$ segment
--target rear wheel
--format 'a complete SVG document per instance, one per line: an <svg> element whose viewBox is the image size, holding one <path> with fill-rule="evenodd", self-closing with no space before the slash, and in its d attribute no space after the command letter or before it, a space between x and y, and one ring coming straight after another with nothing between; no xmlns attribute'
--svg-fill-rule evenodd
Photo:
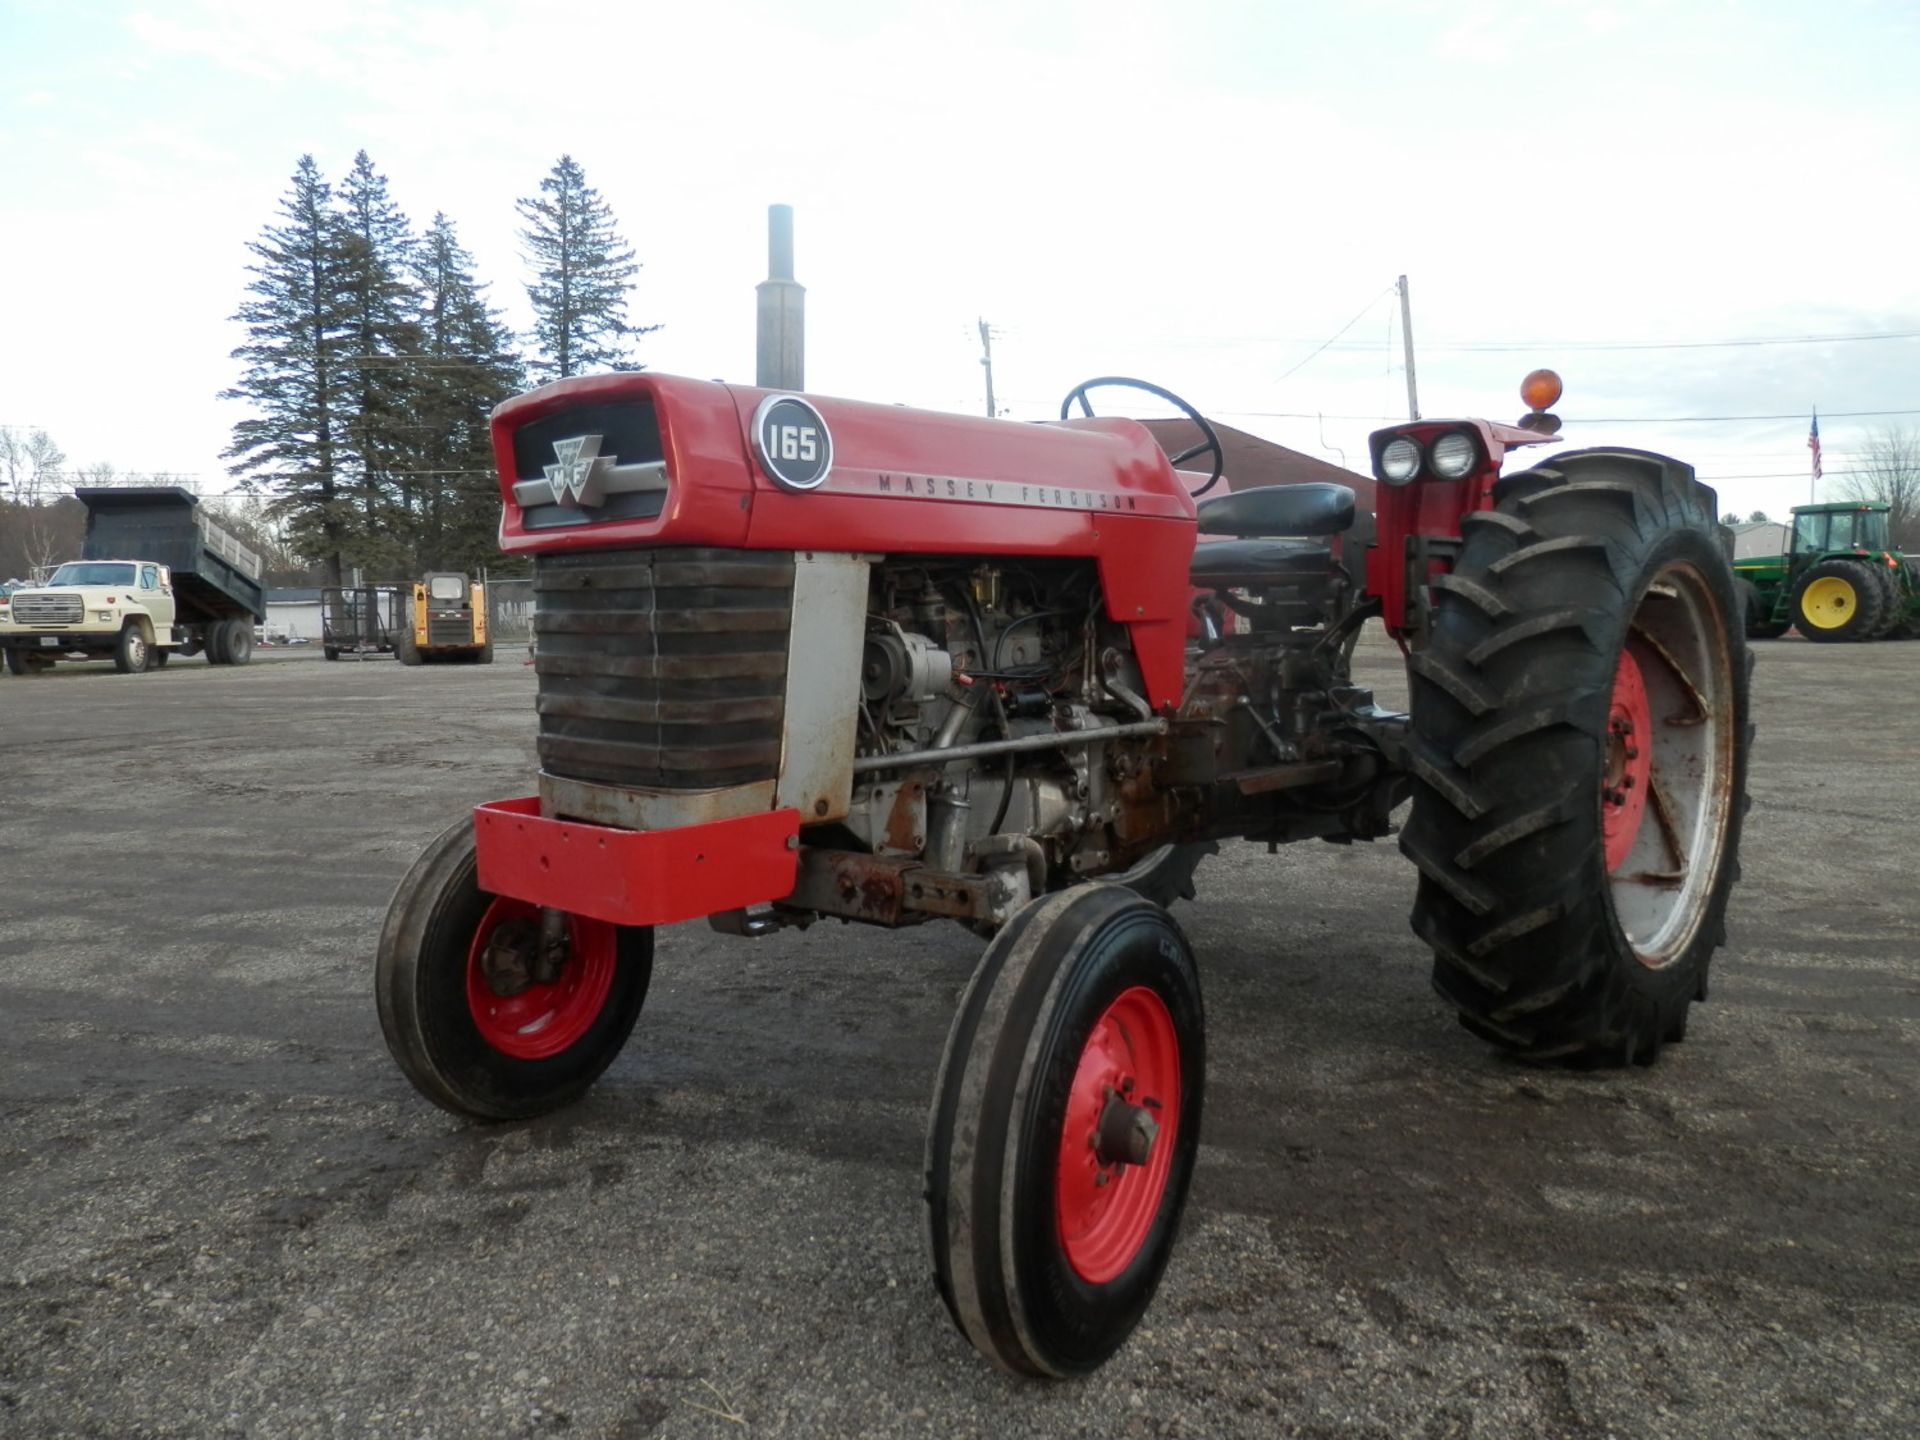
<svg viewBox="0 0 1920 1440"><path fill-rule="evenodd" d="M227 628L225 621L215 621L207 624L203 631L203 639L204 652L208 663L214 665L228 664L226 648Z"/></svg>
<svg viewBox="0 0 1920 1440"><path fill-rule="evenodd" d="M330 661L338 661L340 654L338 647L329 646L323 646L322 654L325 660Z"/></svg>
<svg viewBox="0 0 1920 1440"><path fill-rule="evenodd" d="M1453 585L1437 591L1432 643L1411 659L1414 804L1401 846L1421 872L1412 926L1434 949L1434 984L1473 1032L1527 1059L1602 1063L1651 1062L1664 1042L1682 1038L1691 1002L1705 998L1709 959L1723 940L1745 800L1750 656L1740 635L1738 599L1716 535L1714 497L1683 465L1635 452L1591 452L1509 478L1495 487L1496 510L1469 515Z"/></svg>
<svg viewBox="0 0 1920 1440"><path fill-rule="evenodd" d="M409 627L401 629L396 637L395 654L401 664L409 666L418 666L424 663L425 658L416 642L413 630Z"/></svg>
<svg viewBox="0 0 1920 1440"><path fill-rule="evenodd" d="M1056 1378L1093 1371L1124 1343L1151 1300L1171 1253L1198 1146L1204 1083L1204 1025L1197 969L1184 935L1163 909L1119 886L1096 883L1029 903L990 943L960 1004L945 1049L929 1127L926 1194L937 1285L958 1328L990 1361L1009 1371Z"/></svg>
<svg viewBox="0 0 1920 1440"><path fill-rule="evenodd" d="M383 1033L402 1070L421 1093L450 1112L481 1120L517 1120L563 1108L585 1092L620 1052L638 1019L650 980L653 948L652 930L621 927L579 916L566 916L565 941L559 956L542 955L540 909L525 903L479 889L472 820L464 817L432 841L399 884L380 936L376 972L376 996Z"/></svg>
<svg viewBox="0 0 1920 1440"><path fill-rule="evenodd" d="M224 622L225 638L223 644L223 662L235 666L244 665L249 662L254 649L254 635L251 621L245 617Z"/></svg>
<svg viewBox="0 0 1920 1440"><path fill-rule="evenodd" d="M1869 563L1863 566L1873 577L1880 591L1880 615L1870 637L1874 639L1890 638L1899 628L1904 609L1904 597L1896 571L1881 563Z"/></svg>
<svg viewBox="0 0 1920 1440"><path fill-rule="evenodd" d="M1869 568L1849 560L1827 560L1809 568L1796 585L1790 607L1796 629L1808 640L1820 643L1864 640L1871 637L1879 624L1883 607L1879 583Z"/></svg>

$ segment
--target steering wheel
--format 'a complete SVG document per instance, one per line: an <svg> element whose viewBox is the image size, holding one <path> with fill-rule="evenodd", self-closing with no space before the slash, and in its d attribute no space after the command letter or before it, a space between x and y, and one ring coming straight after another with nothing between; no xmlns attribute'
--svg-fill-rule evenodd
<svg viewBox="0 0 1920 1440"><path fill-rule="evenodd" d="M1148 382L1126 377L1106 376L1089 380L1075 387L1062 401L1059 419L1068 420L1073 402L1078 400L1084 417L1095 418L1087 392L1098 387L1117 387L1141 390L1170 403L1196 424L1204 437L1200 442L1168 457L1170 464L1177 470L1183 463L1197 456L1210 453L1212 457L1211 473L1206 481L1188 493L1196 499L1204 495L1220 481L1224 468L1224 451L1216 431L1195 407L1171 392Z"/></svg>

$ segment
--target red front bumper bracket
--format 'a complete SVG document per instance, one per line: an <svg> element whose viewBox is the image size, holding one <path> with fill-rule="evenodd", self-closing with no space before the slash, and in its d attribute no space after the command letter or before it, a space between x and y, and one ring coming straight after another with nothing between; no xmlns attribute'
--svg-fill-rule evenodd
<svg viewBox="0 0 1920 1440"><path fill-rule="evenodd" d="M796 878L799 813L791 808L706 823L651 831L635 831L542 817L538 796L492 802L475 808L479 887L490 893L617 924L633 926L664 925L779 899L791 893Z"/></svg>

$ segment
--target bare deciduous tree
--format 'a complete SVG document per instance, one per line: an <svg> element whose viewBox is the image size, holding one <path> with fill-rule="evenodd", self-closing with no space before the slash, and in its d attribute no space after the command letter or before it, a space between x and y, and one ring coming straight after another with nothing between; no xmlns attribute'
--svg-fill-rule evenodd
<svg viewBox="0 0 1920 1440"><path fill-rule="evenodd" d="M1839 478L1838 494L1845 499L1889 505L1889 527L1893 544L1906 552L1920 551L1920 430L1888 427L1871 431L1865 443L1851 453L1850 473Z"/></svg>

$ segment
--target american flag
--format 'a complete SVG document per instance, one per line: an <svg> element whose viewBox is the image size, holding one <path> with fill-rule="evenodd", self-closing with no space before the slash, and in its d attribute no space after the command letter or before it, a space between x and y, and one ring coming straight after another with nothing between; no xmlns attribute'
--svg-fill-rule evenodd
<svg viewBox="0 0 1920 1440"><path fill-rule="evenodd" d="M1812 455L1812 476L1816 481L1822 477L1821 443L1819 435L1817 409L1813 414L1807 445Z"/></svg>

